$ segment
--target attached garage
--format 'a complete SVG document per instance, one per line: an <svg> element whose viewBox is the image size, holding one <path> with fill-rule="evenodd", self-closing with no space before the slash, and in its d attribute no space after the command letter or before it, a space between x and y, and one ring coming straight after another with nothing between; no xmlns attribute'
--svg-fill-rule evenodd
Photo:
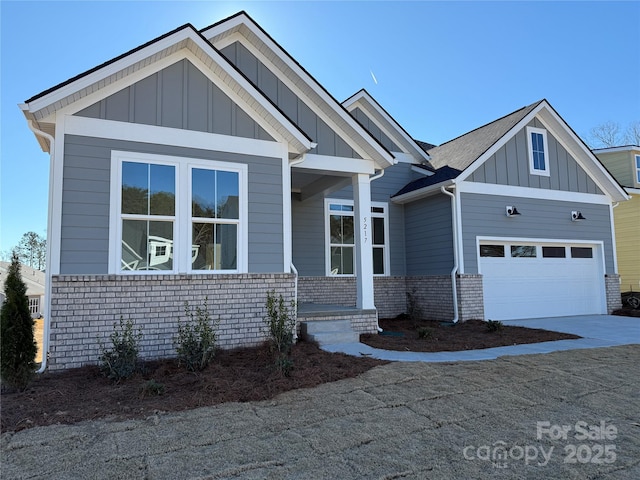
<svg viewBox="0 0 640 480"><path fill-rule="evenodd" d="M604 264L602 256L602 244L577 242L536 242L518 239L507 241L483 241L478 244L478 260L479 272L483 277L483 289L485 320L501 320L606 313L604 274Z"/></svg>

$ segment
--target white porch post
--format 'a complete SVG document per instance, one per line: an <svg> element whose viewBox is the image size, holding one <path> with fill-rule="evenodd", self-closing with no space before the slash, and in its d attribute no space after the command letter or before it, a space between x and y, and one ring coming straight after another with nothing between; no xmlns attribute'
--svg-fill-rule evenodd
<svg viewBox="0 0 640 480"><path fill-rule="evenodd" d="M357 296L356 306L360 309L375 309L374 297L372 243L371 200L370 179L368 174L357 174L352 177L354 200L354 223L356 251L355 250L356 260Z"/></svg>

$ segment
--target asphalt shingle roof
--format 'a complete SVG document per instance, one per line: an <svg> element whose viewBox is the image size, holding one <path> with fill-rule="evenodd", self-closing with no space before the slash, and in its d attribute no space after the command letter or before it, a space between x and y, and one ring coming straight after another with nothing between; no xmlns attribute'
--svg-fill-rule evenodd
<svg viewBox="0 0 640 480"><path fill-rule="evenodd" d="M522 119L539 105L544 100L541 100L485 125L432 149L428 150L432 165L437 169L446 166L463 171L484 153Z"/></svg>

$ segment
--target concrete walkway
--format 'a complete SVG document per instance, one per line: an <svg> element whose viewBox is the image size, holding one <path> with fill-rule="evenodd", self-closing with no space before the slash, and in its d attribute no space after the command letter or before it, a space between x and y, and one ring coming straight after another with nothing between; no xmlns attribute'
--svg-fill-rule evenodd
<svg viewBox="0 0 640 480"><path fill-rule="evenodd" d="M584 315L578 316L530 319L503 321L505 325L521 326L573 334L584 337L580 339L556 341L500 347L479 350L452 352L413 352L393 351L377 349L361 343L352 343L321 346L325 350L331 352L341 352L356 356L365 356L392 361L421 362L445 362L487 360L507 356L546 353L565 350L606 347L633 344L640 344L640 318L606 315Z"/></svg>

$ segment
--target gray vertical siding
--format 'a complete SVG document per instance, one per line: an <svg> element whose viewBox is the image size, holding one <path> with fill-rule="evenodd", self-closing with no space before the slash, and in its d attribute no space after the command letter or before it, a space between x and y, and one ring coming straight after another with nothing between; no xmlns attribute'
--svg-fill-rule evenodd
<svg viewBox="0 0 640 480"><path fill-rule="evenodd" d="M284 259L283 240L283 212L281 159L131 142L75 136L66 136L63 176L62 220L61 243L61 274L108 274L110 178L111 151L116 150L167 155L179 157L206 159L247 164L248 168L249 211L248 226L249 245L248 260L249 273L282 272Z"/></svg>
<svg viewBox="0 0 640 480"><path fill-rule="evenodd" d="M614 273L613 262L613 249L611 239L611 228L609 206L549 200L532 199L519 197L494 196L463 193L461 197L462 224L465 273L473 274L478 273L476 237L480 236L575 240L603 241L606 273ZM580 222L572 222L569 217L572 210L580 210L587 220ZM522 215L510 218L505 215L506 205L515 205Z"/></svg>
<svg viewBox="0 0 640 480"><path fill-rule="evenodd" d="M381 142L384 147L393 152L400 152L402 151L398 145L392 140L359 108L356 108L350 112L352 116L358 120L371 135Z"/></svg>
<svg viewBox="0 0 640 480"><path fill-rule="evenodd" d="M297 125L311 138L319 145L310 152L322 155L338 156L356 158L361 158L348 144L321 119L272 72L239 42L235 42L221 50L222 54L241 71L255 85Z"/></svg>
<svg viewBox="0 0 640 480"><path fill-rule="evenodd" d="M495 184L587 193L598 194L603 194L595 183L553 136L551 132L547 131L548 157L550 172L550 177L529 174L529 162L526 129L522 129L492 156L476 169L470 177L470 181ZM535 118L528 126L540 128L545 127Z"/></svg>
<svg viewBox="0 0 640 480"><path fill-rule="evenodd" d="M182 60L80 111L76 115L94 118L184 129L265 140L273 140L265 131L199 70L187 60Z"/></svg>
<svg viewBox="0 0 640 480"><path fill-rule="evenodd" d="M453 241L451 207L451 199L447 195L438 194L405 205L406 256L407 276L430 275L444 275L450 273L454 264Z"/></svg>

